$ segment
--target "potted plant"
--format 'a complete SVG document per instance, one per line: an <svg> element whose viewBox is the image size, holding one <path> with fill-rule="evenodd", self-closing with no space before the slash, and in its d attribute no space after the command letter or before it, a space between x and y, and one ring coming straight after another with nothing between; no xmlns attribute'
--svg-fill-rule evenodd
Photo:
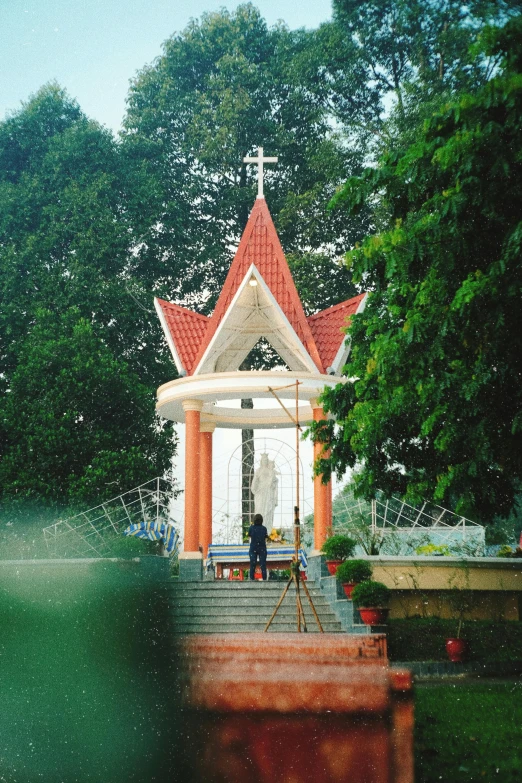
<svg viewBox="0 0 522 783"><path fill-rule="evenodd" d="M346 560L339 565L337 569L336 576L343 588L347 598L351 598L352 591L358 583L371 579L372 573L372 568L370 563L365 560Z"/></svg>
<svg viewBox="0 0 522 783"><path fill-rule="evenodd" d="M326 556L326 564L329 572L333 577L336 573L337 567L345 560L353 555L356 545L356 541L348 536L339 534L330 536L323 544L321 551Z"/></svg>
<svg viewBox="0 0 522 783"><path fill-rule="evenodd" d="M448 598L450 605L457 620L458 620L456 636L446 639L445 647L450 661L457 663L463 662L469 653L469 646L467 640L461 638L461 633L465 614L471 610L473 605L473 597L470 591L454 587L450 591Z"/></svg>
<svg viewBox="0 0 522 783"><path fill-rule="evenodd" d="M352 593L352 599L356 604L358 608L363 622L367 625L380 625L386 622L388 611L387 604L388 606L390 595L390 589L382 583L371 580L365 580L355 586Z"/></svg>

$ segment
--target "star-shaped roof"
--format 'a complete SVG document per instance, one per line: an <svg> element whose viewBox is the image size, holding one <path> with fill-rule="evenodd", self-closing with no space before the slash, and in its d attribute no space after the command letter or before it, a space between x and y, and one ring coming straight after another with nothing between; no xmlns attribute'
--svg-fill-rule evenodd
<svg viewBox="0 0 522 783"><path fill-rule="evenodd" d="M338 374L346 360L349 348L345 346L346 337L342 328L348 325L347 318L364 308L366 294L359 295L307 318L305 314L265 200L257 198L212 316L208 318L190 310L160 299L155 300L157 312L179 373L185 376L237 370L259 339L264 337L292 370Z"/></svg>

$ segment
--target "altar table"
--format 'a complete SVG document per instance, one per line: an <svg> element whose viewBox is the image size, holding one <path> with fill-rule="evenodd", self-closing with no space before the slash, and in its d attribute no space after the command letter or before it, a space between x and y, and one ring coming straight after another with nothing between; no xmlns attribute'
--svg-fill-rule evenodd
<svg viewBox="0 0 522 783"><path fill-rule="evenodd" d="M242 578L242 570L250 567L249 550L249 544L239 545L223 545L213 544L209 546L207 565L215 566L217 579L223 578L223 568L239 569ZM289 568L293 559L295 549L293 545L267 545L267 570L281 570ZM299 548L299 560L303 569L307 568L306 552Z"/></svg>

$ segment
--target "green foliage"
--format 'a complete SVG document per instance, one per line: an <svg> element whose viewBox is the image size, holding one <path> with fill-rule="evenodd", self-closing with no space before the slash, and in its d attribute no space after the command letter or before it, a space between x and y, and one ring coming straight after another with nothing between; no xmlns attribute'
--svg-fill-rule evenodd
<svg viewBox="0 0 522 783"><path fill-rule="evenodd" d="M472 92L489 79L498 62L498 57L478 45L487 30L487 25L504 24L508 16L520 12L515 0L500 0L494 3L485 3L479 0L464 4L456 0L440 2L423 2L419 0L370 0L362 3L357 0L334 0L334 13L338 27L345 32L345 49L351 45L351 60L358 63L358 84L373 85L373 96L369 105L373 110L362 123L367 134L374 134L373 150L382 152L400 148L416 139L417 133L424 119L429 118L441 103L460 91ZM389 111L382 111L385 104Z"/></svg>
<svg viewBox="0 0 522 783"><path fill-rule="evenodd" d="M0 362L2 369L0 376L0 496L36 496L68 502L80 499L105 499L168 470L173 447L172 428L157 424L153 403L155 388L167 373L166 353L155 314L142 311L128 292L140 293L142 284L130 277L129 259L133 240L126 205L127 178L118 148L110 133L85 117L75 102L54 84L42 88L21 110L0 124Z"/></svg>
<svg viewBox="0 0 522 783"><path fill-rule="evenodd" d="M415 550L415 554L420 555L427 556L438 555L447 556L451 556L450 548L446 545L436 545L431 543L424 545L418 546Z"/></svg>
<svg viewBox="0 0 522 783"><path fill-rule="evenodd" d="M22 566L3 563L0 572L3 675L0 682L3 739L2 776L13 781L12 769L19 781L43 780L98 781L101 767L110 783L144 783L151 780L168 780L180 763L178 702L171 696L176 687L177 666L171 652L171 634L167 595L159 579L150 579L141 563L67 563L57 564L27 563ZM143 733L134 728L139 718L150 728ZM32 750L20 758L18 747L21 743ZM56 753L58 747L67 745L67 754Z"/></svg>
<svg viewBox="0 0 522 783"><path fill-rule="evenodd" d="M446 599L457 622L456 638L460 638L464 620L470 613L477 604L477 594L470 590L467 590L456 587L452 587L447 594Z"/></svg>
<svg viewBox="0 0 522 783"><path fill-rule="evenodd" d="M508 546L503 546L499 551L497 555L498 557L511 558L522 558L522 548L518 547L514 549Z"/></svg>
<svg viewBox="0 0 522 783"><path fill-rule="evenodd" d="M518 489L514 504L508 516L497 516L486 529L486 545L506 545L518 542L522 531L522 497Z"/></svg>
<svg viewBox="0 0 522 783"><path fill-rule="evenodd" d="M132 170L133 182L130 209L140 241L132 263L135 276L154 274L160 294L209 313L215 302L230 263L230 248L238 243L256 194L256 170L242 161L262 143L266 154L278 154L278 166L265 166L265 193L285 252L290 253L298 282L309 310L325 307L324 299L314 292L310 280L319 277L313 263L328 274L330 290L325 292L328 305L334 290L336 302L354 294L351 278L334 260L344 247L362 236L367 226L366 211L353 219L327 210L327 203L346 176L361 169L361 153L355 146L347 147L332 125L332 93L350 95L352 82L338 78L334 89L323 74L329 60L335 59L337 77L342 70L342 61L332 42L333 30L323 30L321 35L303 30L289 31L282 23L270 29L253 5L246 4L231 13L224 10L204 15L165 43L163 55L138 75L131 87L121 149Z"/></svg>
<svg viewBox="0 0 522 783"><path fill-rule="evenodd" d="M495 52L504 53L504 69L474 96L465 95L426 122L421 140L402 153L388 153L376 169L368 170L362 178L349 180L337 201L355 209L378 194L387 205L391 217L386 231L367 239L347 255L355 277L371 291L365 311L354 317L349 333L353 347L345 374L358 380L324 393L325 408L336 416L339 428L330 423L322 427L332 439L332 456L317 467L327 475L332 468L342 475L348 466L361 465L354 477L357 494L369 499L379 490L400 495L413 503L426 498L451 506L468 517L489 521L494 514L511 509L522 473L522 392L519 380L522 373L522 327L520 301L522 283L520 206L522 199L522 74L513 67L522 59L520 19L497 35Z"/></svg>
<svg viewBox="0 0 522 783"><path fill-rule="evenodd" d="M352 556L355 550L356 541L348 536L342 535L332 535L323 543L321 551L328 560L344 560L347 558Z"/></svg>
<svg viewBox="0 0 522 783"><path fill-rule="evenodd" d="M346 560L337 567L336 578L342 583L359 583L365 580L370 580L373 572L371 564L365 560Z"/></svg>
<svg viewBox="0 0 522 783"><path fill-rule="evenodd" d="M352 593L352 599L357 606L370 608L377 607L386 607L390 599L391 592L389 588L382 583L368 579L357 584Z"/></svg>
<svg viewBox="0 0 522 783"><path fill-rule="evenodd" d="M18 366L11 377L10 388L1 403L5 449L0 466L0 482L6 495L95 500L106 499L168 470L172 449L172 427L165 422L150 426L154 418L154 400L149 387L142 383L126 362L114 358L109 349L95 334L93 326L73 308L59 316L44 310L36 311L34 326L20 346Z"/></svg>

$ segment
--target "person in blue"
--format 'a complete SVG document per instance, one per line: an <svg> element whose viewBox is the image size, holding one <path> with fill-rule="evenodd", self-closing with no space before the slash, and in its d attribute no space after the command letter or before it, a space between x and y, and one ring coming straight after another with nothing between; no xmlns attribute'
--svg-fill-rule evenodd
<svg viewBox="0 0 522 783"><path fill-rule="evenodd" d="M249 576L250 580L254 580L255 576L255 570L258 557L259 559L263 581L267 579L266 559L267 555L266 541L268 537L268 532L266 528L263 524L263 518L261 514L255 514L253 521L253 525L250 526L248 534L250 541L249 555L250 563L250 572Z"/></svg>

